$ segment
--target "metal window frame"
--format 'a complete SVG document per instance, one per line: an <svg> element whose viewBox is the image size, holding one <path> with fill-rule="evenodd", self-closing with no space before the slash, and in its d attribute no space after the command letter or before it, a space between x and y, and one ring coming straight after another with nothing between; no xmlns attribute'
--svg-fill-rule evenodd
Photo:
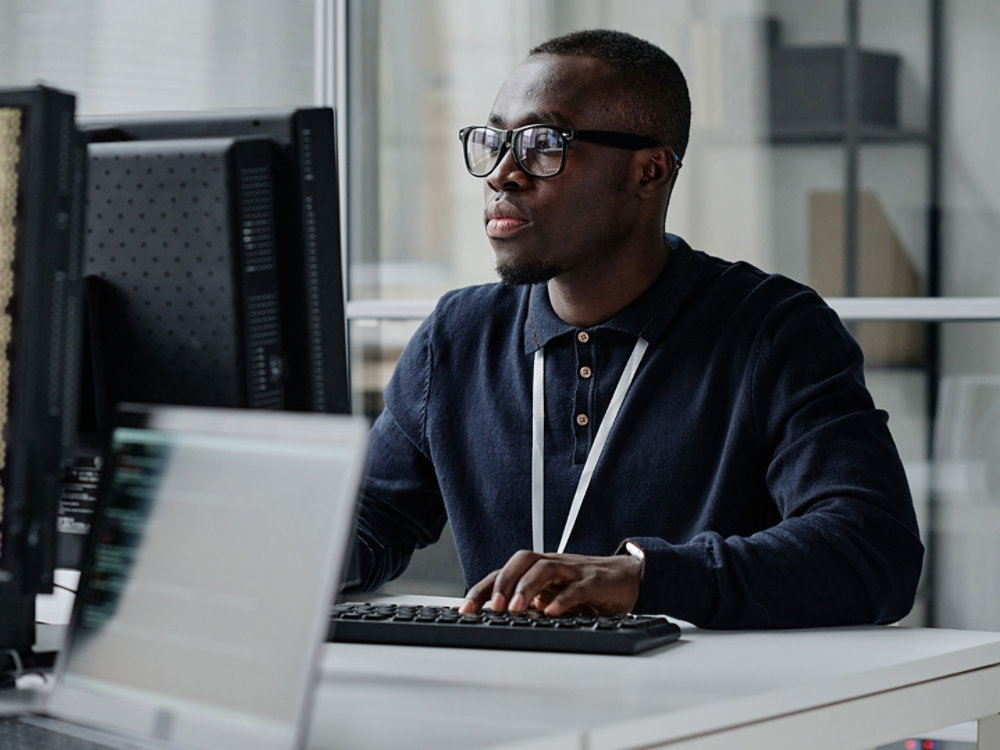
<svg viewBox="0 0 1000 750"><path fill-rule="evenodd" d="M1000 321L1000 297L955 297L937 298L915 297L833 297L825 300L846 321L869 321L874 320L944 322L967 322ZM430 314L437 302L432 299L396 300L349 300L347 307L348 320L419 320Z"/></svg>

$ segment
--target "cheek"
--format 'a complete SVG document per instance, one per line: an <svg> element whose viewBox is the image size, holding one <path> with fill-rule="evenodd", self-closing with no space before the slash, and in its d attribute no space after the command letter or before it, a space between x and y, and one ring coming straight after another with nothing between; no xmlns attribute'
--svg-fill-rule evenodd
<svg viewBox="0 0 1000 750"><path fill-rule="evenodd" d="M629 203L626 199L632 175L630 167L631 161L627 156L613 149L606 149L607 153L599 153L586 170L581 169L577 174L571 176L577 178L566 181L563 197L570 200L584 220L603 223L614 220L617 216Z"/></svg>
<svg viewBox="0 0 1000 750"><path fill-rule="evenodd" d="M564 230L577 235L587 235L604 234L612 227L625 227L633 220L629 202L625 199L624 186L616 175L601 185L589 187L564 196L558 211Z"/></svg>

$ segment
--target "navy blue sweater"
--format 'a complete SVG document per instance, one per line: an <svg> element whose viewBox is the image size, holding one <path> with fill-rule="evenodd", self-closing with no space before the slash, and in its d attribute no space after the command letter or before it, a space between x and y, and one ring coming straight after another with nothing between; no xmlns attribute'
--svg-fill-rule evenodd
<svg viewBox="0 0 1000 750"><path fill-rule="evenodd" d="M459 290L445 295L408 344L385 394L386 408L375 423L360 497L359 522L364 587L373 588L404 571L413 550L437 540L447 517L451 522L466 580L470 586L532 542L530 477L532 354L543 345L546 353L545 550L555 550L589 448L626 360L640 334L650 343L596 470L566 551L608 556L628 537L647 552L637 611L664 613L704 627L793 627L894 621L911 609L923 556L907 482L883 412L875 408L864 383L861 352L834 312L810 288L742 263L729 263L694 250L668 234L672 252L667 268L646 293L608 322L587 330L585 338L553 313L545 285L509 288L498 283Z"/></svg>

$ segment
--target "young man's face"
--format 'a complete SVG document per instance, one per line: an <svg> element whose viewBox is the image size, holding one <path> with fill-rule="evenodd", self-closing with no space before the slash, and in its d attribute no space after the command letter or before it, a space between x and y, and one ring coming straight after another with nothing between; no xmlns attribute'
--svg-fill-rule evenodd
<svg viewBox="0 0 1000 750"><path fill-rule="evenodd" d="M631 189L633 152L579 141L569 145L564 171L552 178L532 178L517 166L509 149L491 174L484 181L486 231L496 255L498 273L506 283L537 283L557 276L602 274L613 268L615 251L635 229L634 213L638 203ZM544 124L581 130L621 130L605 107L608 75L604 64L591 58L539 55L531 57L512 72L499 90L488 125L507 130L531 124Z"/></svg>

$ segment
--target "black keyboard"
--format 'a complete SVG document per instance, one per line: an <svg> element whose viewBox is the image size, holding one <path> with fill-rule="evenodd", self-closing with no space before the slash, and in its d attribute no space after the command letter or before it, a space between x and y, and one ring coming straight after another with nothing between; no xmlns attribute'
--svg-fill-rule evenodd
<svg viewBox="0 0 1000 750"><path fill-rule="evenodd" d="M347 602L333 605L327 640L341 642L550 651L609 654L635 654L678 640L680 627L662 617L638 615L592 616L579 614L548 617L535 610L520 614L484 610L474 615L461 615L456 607Z"/></svg>

